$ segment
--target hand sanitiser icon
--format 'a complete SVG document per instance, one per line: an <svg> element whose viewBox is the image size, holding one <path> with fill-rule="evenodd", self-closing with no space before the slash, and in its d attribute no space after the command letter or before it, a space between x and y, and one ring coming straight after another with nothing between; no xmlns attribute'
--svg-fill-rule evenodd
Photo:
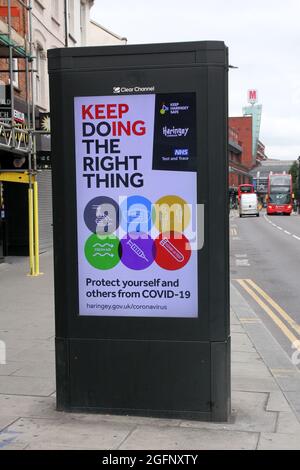
<svg viewBox="0 0 300 470"><path fill-rule="evenodd" d="M177 248L166 238L163 238L159 243L165 250L169 252L169 253L176 261L180 263L184 261L184 257L181 252L179 252Z"/></svg>
<svg viewBox="0 0 300 470"><path fill-rule="evenodd" d="M149 262L149 261L145 255L145 254L141 248L136 244L130 240L128 240L127 244L136 255L141 258Z"/></svg>

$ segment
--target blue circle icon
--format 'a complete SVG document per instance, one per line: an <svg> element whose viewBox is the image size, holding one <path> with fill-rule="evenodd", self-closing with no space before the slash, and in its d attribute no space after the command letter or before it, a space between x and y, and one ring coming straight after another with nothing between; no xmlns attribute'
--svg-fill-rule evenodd
<svg viewBox="0 0 300 470"><path fill-rule="evenodd" d="M129 196L121 205L121 211L122 215L121 224L122 228L128 233L133 232L142 232L146 233L150 231L153 223L152 210L152 204L150 200L142 196L136 196Z"/></svg>

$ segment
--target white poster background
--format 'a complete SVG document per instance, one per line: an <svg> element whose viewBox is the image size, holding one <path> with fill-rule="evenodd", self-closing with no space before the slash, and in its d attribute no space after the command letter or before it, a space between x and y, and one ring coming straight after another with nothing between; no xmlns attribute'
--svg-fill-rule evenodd
<svg viewBox="0 0 300 470"><path fill-rule="evenodd" d="M163 196L174 195L181 197L190 204L191 209L196 213L197 193L196 172L160 171L152 170L153 137L154 129L155 94L147 95L100 96L92 97L78 97L74 99L75 111L76 173L77 212L78 260L79 314L93 316L176 317L194 318L198 316L198 295L197 249L192 250L190 260L183 268L173 271L163 269L154 262L146 270L131 270L120 261L114 268L107 270L99 270L90 265L85 256L84 250L86 241L92 234L86 225L84 219L84 211L89 201L98 196L107 196L119 203L126 197L138 195L148 198L153 204ZM143 174L144 184L141 188L126 187L114 188L96 188L93 182L90 189L87 185L87 180L83 175L83 158L87 155L86 146L82 141L82 123L86 121L91 122L97 125L100 121L112 122L112 119L82 119L82 105L86 106L100 104L120 104L127 103L130 109L122 119L132 121L141 120L145 122L146 132L142 137L136 135L106 138L120 138L120 156L131 155L142 155L138 171ZM156 279L171 281L179 280L179 287L174 288L148 287L126 287L126 293L147 290L173 290L177 292L190 291L190 298L180 298L178 295L172 298L115 298L90 297L93 287L85 285L87 278L95 280L111 280L150 281ZM191 219L190 225L184 232L188 239L195 238L196 221ZM94 287L95 290L118 293L119 287ZM153 227L151 233L153 240L160 233ZM88 156L98 155L94 153ZM116 230L115 235L119 236Z"/></svg>

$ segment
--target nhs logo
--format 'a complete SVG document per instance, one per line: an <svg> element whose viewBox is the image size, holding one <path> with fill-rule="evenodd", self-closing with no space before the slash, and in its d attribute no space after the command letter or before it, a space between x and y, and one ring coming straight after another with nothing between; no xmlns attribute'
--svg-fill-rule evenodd
<svg viewBox="0 0 300 470"><path fill-rule="evenodd" d="M174 156L189 156L189 150L187 149L175 149L174 152Z"/></svg>

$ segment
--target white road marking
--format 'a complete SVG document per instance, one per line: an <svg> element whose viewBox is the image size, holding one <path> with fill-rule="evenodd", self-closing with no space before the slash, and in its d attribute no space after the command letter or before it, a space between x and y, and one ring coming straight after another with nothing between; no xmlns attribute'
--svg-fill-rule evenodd
<svg viewBox="0 0 300 470"><path fill-rule="evenodd" d="M242 267L246 267L250 266L249 260L247 259L236 259L236 266Z"/></svg>
<svg viewBox="0 0 300 470"><path fill-rule="evenodd" d="M247 256L247 254L235 254L235 257L238 258L246 258Z"/></svg>
<svg viewBox="0 0 300 470"><path fill-rule="evenodd" d="M286 234L293 237L294 238L300 241L300 237L286 230L285 230L281 227L273 223L268 219L266 215L264 215L264 219L269 222L271 222L272 226L277 228L278 230L282 231Z"/></svg>

